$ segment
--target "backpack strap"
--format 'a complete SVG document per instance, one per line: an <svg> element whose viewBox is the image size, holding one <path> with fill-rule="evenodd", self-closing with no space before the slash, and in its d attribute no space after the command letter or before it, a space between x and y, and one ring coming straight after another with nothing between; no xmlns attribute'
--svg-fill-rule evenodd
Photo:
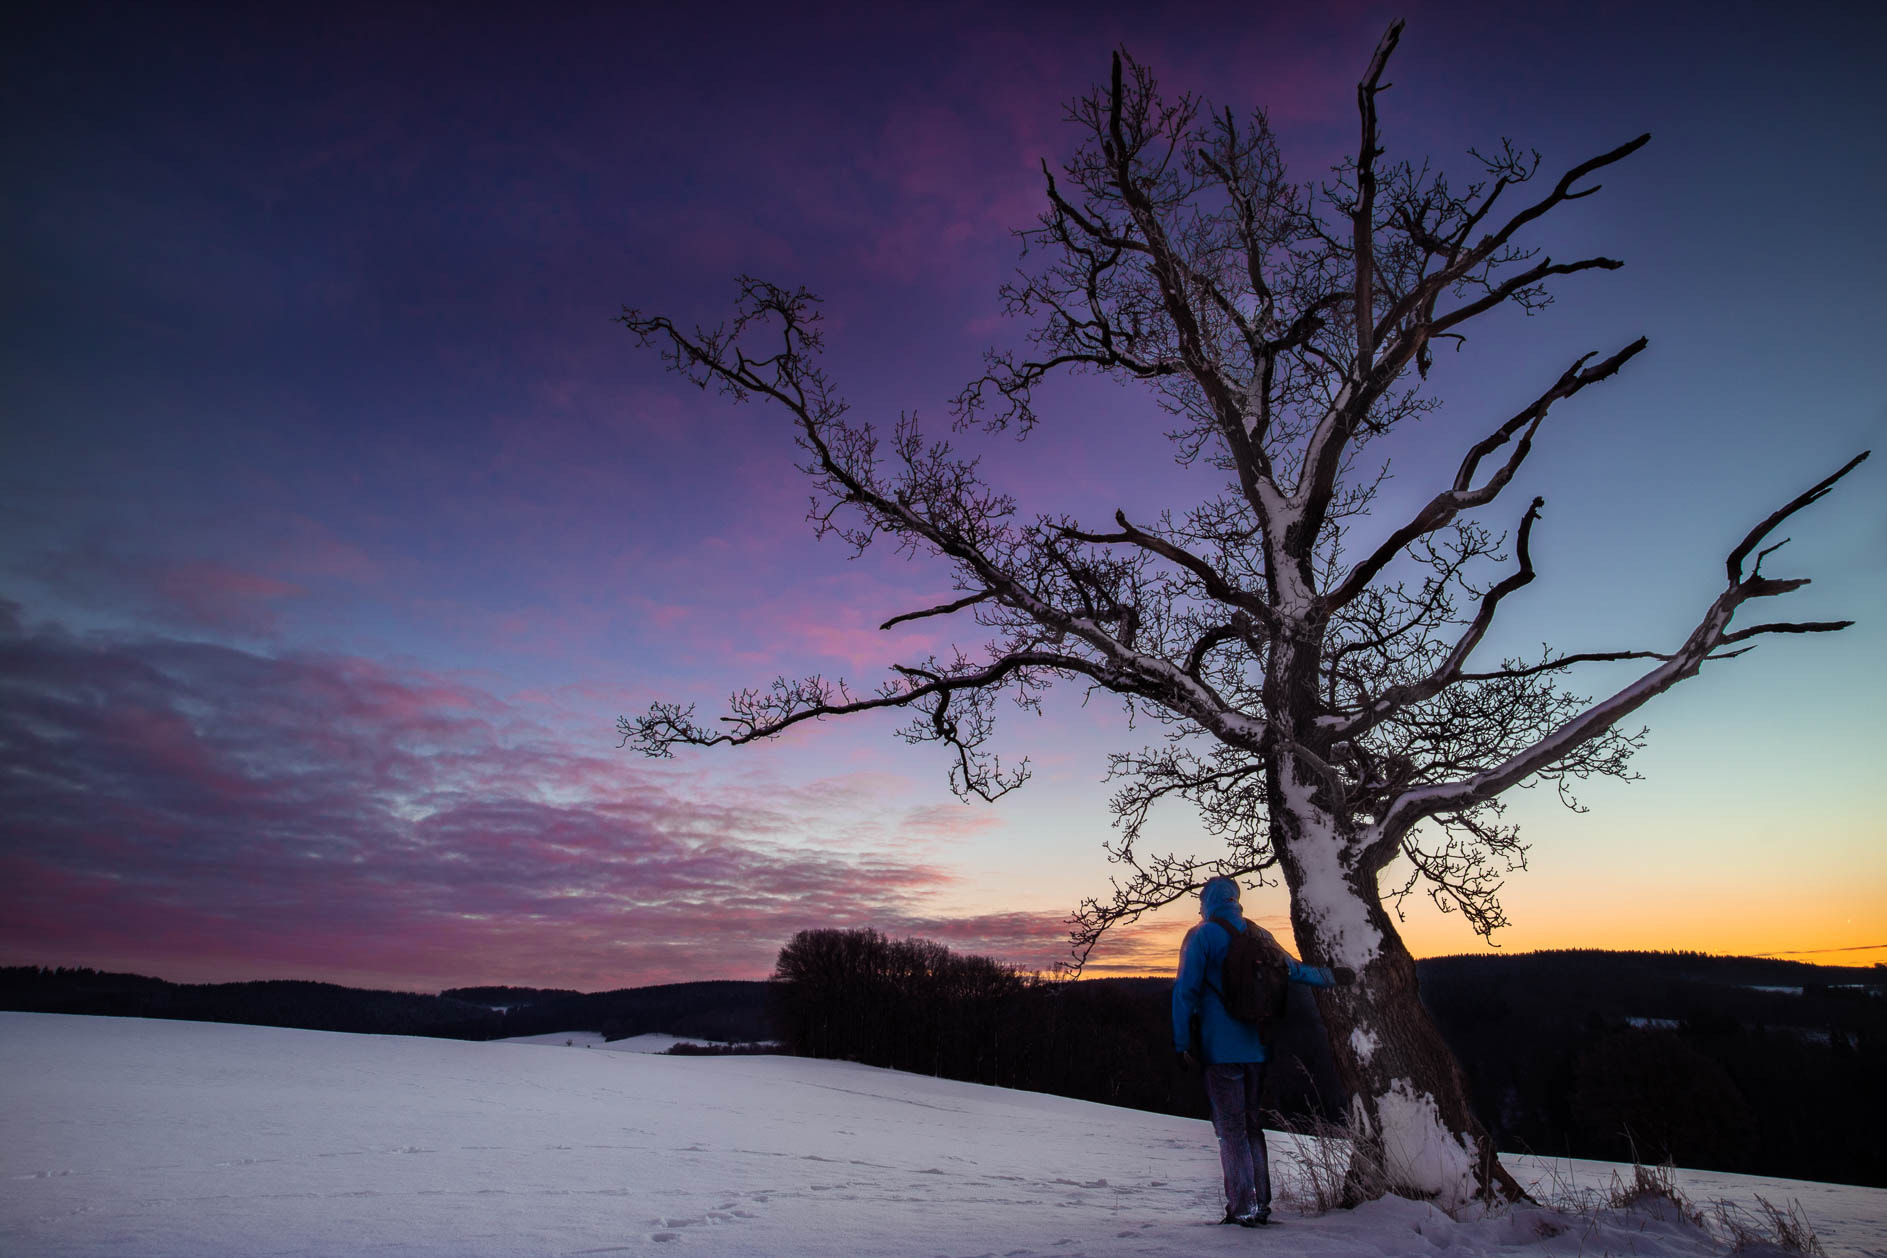
<svg viewBox="0 0 1887 1258"><path fill-rule="evenodd" d="M1222 919L1215 917L1206 919L1226 931L1228 939L1228 948L1231 940L1237 937L1238 932ZM1209 971L1203 978L1204 986L1218 994L1223 1001L1224 994L1219 985L1214 982L1215 975Z"/></svg>

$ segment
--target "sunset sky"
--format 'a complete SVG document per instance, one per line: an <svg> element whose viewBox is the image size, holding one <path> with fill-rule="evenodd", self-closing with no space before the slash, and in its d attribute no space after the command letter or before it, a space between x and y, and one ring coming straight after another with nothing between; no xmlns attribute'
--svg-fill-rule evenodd
<svg viewBox="0 0 1887 1258"><path fill-rule="evenodd" d="M1409 19L1382 104L1387 152L1468 174L1466 151L1512 137L1557 171L1648 130L1654 140L1535 238L1552 255L1622 257L1623 271L1572 277L1542 315L1494 321L1434 373L1444 406L1396 449L1385 514L1427 497L1466 447L1586 352L1652 341L1618 377L1556 408L1523 474L1486 518L1503 529L1540 493L1535 584L1509 601L1488 653L1676 647L1723 584L1723 557L1752 524L1887 432L1879 371L1887 193L1887 8L1861 4L1559 4L1466 4L930 6L546 6L544 11L374 5L170 14L160 5L39 7L5 48L4 430L0 430L0 964L90 965L195 981L293 977L425 990L481 982L595 988L763 974L797 928L863 924L1045 967L1064 955L1067 911L1107 886L1105 753L1138 745L1114 706L1070 688L1001 730L1004 759L1030 756L1036 779L993 807L952 798L942 750L899 743L894 715L805 726L769 745L650 761L617 749L613 722L659 698L698 702L710 717L729 690L816 671L871 685L890 662L948 646L953 624L875 625L952 595L940 565L813 540L785 416L688 388L610 321L625 304L713 323L745 271L824 296L831 371L861 419L915 411L937 430L984 347L1016 336L995 295L1042 200L1040 172L1079 140L1061 116L1123 43L1171 89L1270 113L1296 177L1316 180L1355 143L1354 84L1389 19ZM1844 634L1773 638L1653 702L1640 782L1591 784L1576 815L1540 790L1513 802L1533 854L1509 885L1503 947L1681 948L1886 962L1887 452L1795 519L1764 572L1815 580L1758 618L1857 620ZM1203 491L1167 454L1163 417L1140 392L1085 378L1040 392L1045 421L1029 439L984 438L986 472L1031 510L1147 516ZM1164 969L1190 913L1174 909L1098 951L1095 973ZM1466 924L1411 898L1406 933L1418 956L1483 948ZM1157 846L1210 850L1179 807L1156 823ZM1282 929L1283 892L1251 893L1249 914ZM1596 694L1633 676L1629 666L1575 679Z"/></svg>

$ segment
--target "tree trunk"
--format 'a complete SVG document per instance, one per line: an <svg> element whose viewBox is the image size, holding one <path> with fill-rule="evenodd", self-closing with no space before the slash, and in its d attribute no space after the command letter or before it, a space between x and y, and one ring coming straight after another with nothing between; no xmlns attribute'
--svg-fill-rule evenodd
<svg viewBox="0 0 1887 1258"><path fill-rule="evenodd" d="M1345 1191L1352 1204L1387 1192L1431 1201L1454 1213L1478 1200L1523 1201L1527 1196L1499 1161L1490 1137L1473 1111L1463 1071L1419 999L1415 963L1380 902L1373 875L1348 868L1337 876L1336 844L1323 837L1321 853L1288 844L1281 853L1291 894L1293 928L1303 959L1312 964L1350 967L1357 972L1356 986L1316 992L1339 1075L1349 1097L1349 1122L1358 1135Z"/></svg>

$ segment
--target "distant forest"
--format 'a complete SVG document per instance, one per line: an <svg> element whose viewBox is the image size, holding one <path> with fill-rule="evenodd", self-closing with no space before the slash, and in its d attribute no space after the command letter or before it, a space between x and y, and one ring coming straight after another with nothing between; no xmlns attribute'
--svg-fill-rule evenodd
<svg viewBox="0 0 1887 1258"><path fill-rule="evenodd" d="M589 994L565 990L494 987L450 989L436 996L354 988L325 983L281 980L211 984L176 984L154 978L76 968L0 967L0 1008L24 1011L162 1018L289 1027L328 1031L484 1040L567 1031L596 1031L613 1040L648 1032L713 1041L752 1041L772 1038L767 984L763 982L713 981L641 987Z"/></svg>
<svg viewBox="0 0 1887 1258"><path fill-rule="evenodd" d="M1481 1112L1501 1149L1612 1160L1672 1161L1682 1166L1887 1187L1887 976L1887 967L1836 967L1698 954L1569 951L1434 958L1418 962L1423 997L1467 1071ZM779 1041L785 1050L1200 1118L1206 1113L1199 1082L1174 1062L1169 1025L1170 979L1102 979L1060 984L923 940L894 940L870 931L807 931L783 948L773 982L691 982L594 993L509 987L457 988L435 996L286 981L193 985L85 969L0 968L0 1007L16 1010L170 1018L482 1040L565 1031L598 1031L610 1040L650 1032L712 1042ZM1341 1116L1343 1103L1311 996L1298 987L1267 1078L1267 1104L1287 1117Z"/></svg>

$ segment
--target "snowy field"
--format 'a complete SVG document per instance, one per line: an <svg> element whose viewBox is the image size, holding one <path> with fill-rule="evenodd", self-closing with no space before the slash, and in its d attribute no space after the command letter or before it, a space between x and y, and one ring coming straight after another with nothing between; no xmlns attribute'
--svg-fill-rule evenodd
<svg viewBox="0 0 1887 1258"><path fill-rule="evenodd" d="M1425 1255L1684 1256L1723 1252L1692 1226L1635 1210L1572 1218L1530 1206L1458 1223L1425 1204L1393 1199L1313 1218L1282 1211L1282 1226L1256 1231L1217 1226L1217 1162L1207 1123L830 1062L776 1057L674 1057L580 1049L594 1037L538 1036L539 1043L475 1043L182 1022L1 1012L0 1254L15 1258L67 1255L167 1258L267 1255L764 1255L775 1258L1085 1255ZM1798 1201L1830 1258L1887 1258L1887 1191L1680 1171L1679 1187L1695 1201ZM1525 1182L1606 1186L1616 1167L1511 1160Z"/></svg>

